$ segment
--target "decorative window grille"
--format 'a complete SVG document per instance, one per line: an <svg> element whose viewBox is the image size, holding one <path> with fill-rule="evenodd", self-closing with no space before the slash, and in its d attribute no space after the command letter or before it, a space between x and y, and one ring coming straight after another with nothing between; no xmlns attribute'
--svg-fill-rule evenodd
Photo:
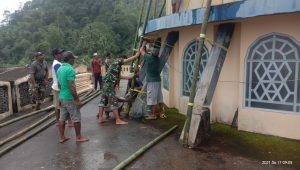
<svg viewBox="0 0 300 170"><path fill-rule="evenodd" d="M250 107L268 109L274 110L295 112L300 113L300 81L299 83L300 75L300 61L299 57L300 51L300 44L292 38L286 35L275 33L271 33L257 39L249 48L246 60L246 72L245 95L245 106Z"/></svg>
<svg viewBox="0 0 300 170"><path fill-rule="evenodd" d="M166 63L162 71L163 71L163 88L167 90L169 90L169 62L166 62Z"/></svg>
<svg viewBox="0 0 300 170"><path fill-rule="evenodd" d="M0 114L3 113L8 112L9 110L9 100L8 102L9 98L8 93L9 93L8 91L8 87L6 86L0 86L0 107L1 105L0 110Z"/></svg>
<svg viewBox="0 0 300 170"><path fill-rule="evenodd" d="M188 45L184 52L183 63L183 69L182 94L185 96L189 96L190 94L190 89L192 84L192 80L194 69L194 63L198 45L199 41L198 40L194 40ZM198 80L200 80L201 74L203 71L206 65L208 57L209 57L207 48L204 45L203 49L204 51L202 52L201 63ZM199 87L199 83L200 81L197 82L197 87Z"/></svg>
<svg viewBox="0 0 300 170"><path fill-rule="evenodd" d="M28 82L22 82L24 83L20 83L18 86L19 88L19 92L18 92L20 96L20 106L22 107L27 105L31 103L31 99L29 93L29 86Z"/></svg>

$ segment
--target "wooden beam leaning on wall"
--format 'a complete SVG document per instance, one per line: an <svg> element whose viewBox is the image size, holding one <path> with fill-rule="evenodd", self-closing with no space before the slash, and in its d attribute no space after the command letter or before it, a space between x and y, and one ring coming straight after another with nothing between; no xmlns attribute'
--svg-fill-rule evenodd
<svg viewBox="0 0 300 170"><path fill-rule="evenodd" d="M212 48L205 69L202 74L200 85L195 97L195 102L192 114L190 126L192 128L189 128L188 146L192 148L196 148L200 146L203 142L207 140L208 136L206 132L210 130L210 118L209 120L210 114L209 109L204 106L209 106L211 103L218 80L226 57L228 47L229 47L233 33L235 24L231 23L225 23L227 24L222 24L218 26L217 37L216 35L215 44Z"/></svg>
<svg viewBox="0 0 300 170"><path fill-rule="evenodd" d="M198 80L199 73L201 62L201 55L202 57L204 43L206 39L206 36L207 26L210 14L211 4L212 0L207 0L206 3L206 7L205 12L203 18L203 22L201 26L200 36L199 43L197 49L197 51L195 55L194 73L192 77L192 82L190 90L190 93L187 110L187 116L183 130L181 136L180 141L184 147L189 147L188 143L189 137L189 133L191 125L190 126L192 114L194 103L195 96L196 92L196 87Z"/></svg>

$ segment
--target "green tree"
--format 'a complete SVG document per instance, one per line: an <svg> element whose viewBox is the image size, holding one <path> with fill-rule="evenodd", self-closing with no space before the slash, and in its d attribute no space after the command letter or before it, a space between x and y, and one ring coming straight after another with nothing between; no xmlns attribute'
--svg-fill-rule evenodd
<svg viewBox="0 0 300 170"><path fill-rule="evenodd" d="M76 55L85 56L87 61L93 52L99 52L103 57L106 52L111 51L116 56L123 54L132 54L132 46L137 26L137 21L139 16L139 12L142 2L141 0L32 0L24 4L23 8L12 13L6 12L4 20L0 26L0 62L6 65L23 65L30 62L34 57L34 52L39 51L44 52L48 60L52 60L51 53L51 48L60 47L73 51Z"/></svg>

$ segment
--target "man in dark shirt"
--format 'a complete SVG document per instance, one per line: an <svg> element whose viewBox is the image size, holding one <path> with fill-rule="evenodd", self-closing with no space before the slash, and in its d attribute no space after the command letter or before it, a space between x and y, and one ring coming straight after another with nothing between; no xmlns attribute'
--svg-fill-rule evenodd
<svg viewBox="0 0 300 170"><path fill-rule="evenodd" d="M146 69L147 97L147 105L151 107L151 112L148 117L145 118L148 119L157 119L158 117L162 117L166 115L164 115L163 102L163 96L161 88L161 80L159 67L160 65L160 58L158 57L159 53L159 48L156 48L148 46L146 50L142 51L141 50L141 54L144 58L144 63L142 63L146 65ZM157 113L156 106L158 103L160 107L160 113Z"/></svg>
<svg viewBox="0 0 300 170"><path fill-rule="evenodd" d="M30 87L29 92L31 97L32 107L36 107L36 110L40 110L40 106L43 101L45 97L45 94L46 86L48 82L48 66L46 61L44 61L44 54L41 52L37 52L35 55L36 59L37 60L33 61L30 67L30 76L29 85Z"/></svg>

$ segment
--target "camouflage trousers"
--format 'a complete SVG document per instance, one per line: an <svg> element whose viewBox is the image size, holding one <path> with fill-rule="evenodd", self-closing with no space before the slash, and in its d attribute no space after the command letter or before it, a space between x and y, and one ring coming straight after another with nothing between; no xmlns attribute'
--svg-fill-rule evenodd
<svg viewBox="0 0 300 170"><path fill-rule="evenodd" d="M115 90L114 86L109 83L105 83L103 89L103 93L100 99L99 106L100 107L111 107L111 110L115 110L118 109L118 99L116 95L115 94Z"/></svg>
<svg viewBox="0 0 300 170"><path fill-rule="evenodd" d="M29 94L31 99L31 103L34 104L38 103L42 103L45 97L46 86L44 82L42 81L36 81L37 86L36 87L31 83L29 81Z"/></svg>

